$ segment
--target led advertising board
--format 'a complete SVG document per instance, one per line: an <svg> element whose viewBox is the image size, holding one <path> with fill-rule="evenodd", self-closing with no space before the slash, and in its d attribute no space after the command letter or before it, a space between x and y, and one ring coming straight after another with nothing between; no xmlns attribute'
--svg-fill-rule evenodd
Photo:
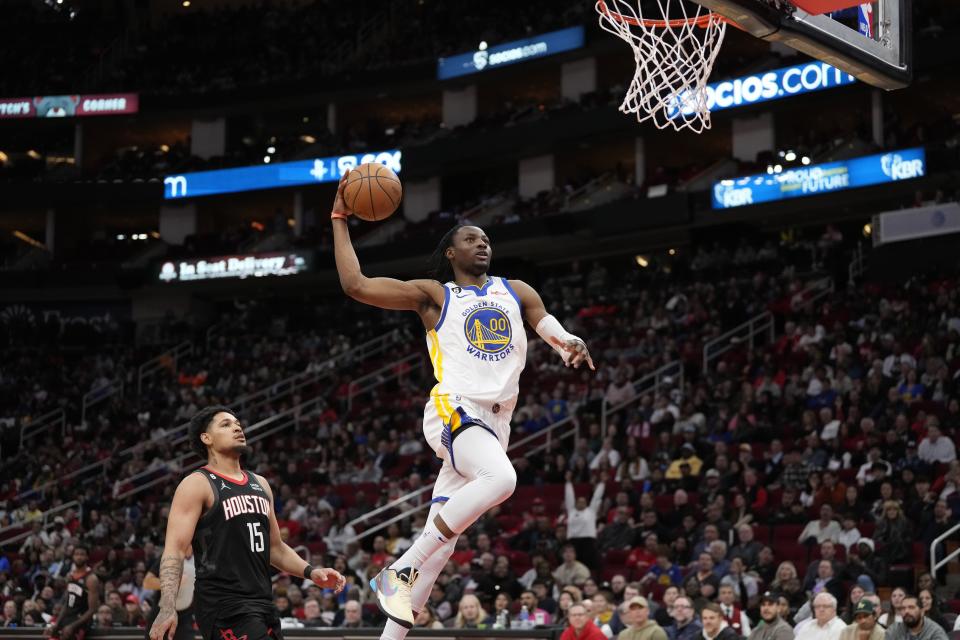
<svg viewBox="0 0 960 640"><path fill-rule="evenodd" d="M584 46L585 39L583 26L578 26L488 47L485 42L475 51L437 59L437 78L443 80L476 73L576 49Z"/></svg>
<svg viewBox="0 0 960 640"><path fill-rule="evenodd" d="M163 262L159 271L158 280L164 283L198 281L232 278L243 279L250 277L279 276L292 275L306 271L310 264L309 254L303 252L245 254Z"/></svg>
<svg viewBox="0 0 960 640"><path fill-rule="evenodd" d="M708 84L706 88L707 106L711 112L755 104L852 84L856 82L855 77L820 61L811 62ZM682 113L693 112L693 106L683 108ZM672 116L680 116L675 108Z"/></svg>
<svg viewBox="0 0 960 640"><path fill-rule="evenodd" d="M719 181L714 184L712 191L713 209L723 209L812 195L921 177L926 175L925 154L923 148L911 148L902 150L841 161L784 170L780 173L755 175Z"/></svg>
<svg viewBox="0 0 960 640"><path fill-rule="evenodd" d="M42 96L27 98L0 98L0 119L27 118L47 118L80 117L137 113L139 108L138 94L132 93L123 94L100 94L78 95Z"/></svg>
<svg viewBox="0 0 960 640"><path fill-rule="evenodd" d="M401 169L401 150L392 150L375 153L338 156L291 162L259 165L255 166L172 175L164 177L164 198L169 200L257 190L300 186L338 181L343 174L361 164L378 161L399 174Z"/></svg>

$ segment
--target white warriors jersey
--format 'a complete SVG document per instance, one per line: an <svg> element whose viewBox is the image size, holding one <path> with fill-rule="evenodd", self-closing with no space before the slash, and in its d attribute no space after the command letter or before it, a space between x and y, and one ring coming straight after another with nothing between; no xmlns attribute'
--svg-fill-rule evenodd
<svg viewBox="0 0 960 640"><path fill-rule="evenodd" d="M451 281L444 285L445 299L439 320L435 328L427 333L427 344L437 383L431 393L431 401L435 403L441 416L452 414L460 398L486 404L498 403L505 409L513 409L519 390L519 379L526 362L527 343L520 300L505 278L490 277L482 287L459 286Z"/></svg>

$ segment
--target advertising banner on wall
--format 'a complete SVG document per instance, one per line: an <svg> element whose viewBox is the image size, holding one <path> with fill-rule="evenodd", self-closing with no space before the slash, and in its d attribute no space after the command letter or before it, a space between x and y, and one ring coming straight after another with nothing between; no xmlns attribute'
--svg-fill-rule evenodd
<svg viewBox="0 0 960 640"><path fill-rule="evenodd" d="M129 301L94 300L82 301L53 301L47 302L25 301L0 304L0 329L15 335L21 332L39 330L46 336L105 334L115 331L120 324L131 321L131 307Z"/></svg>
<svg viewBox="0 0 960 640"><path fill-rule="evenodd" d="M460 54L438 59L437 68L437 78L443 80L476 73L576 49L584 46L585 39L583 26L578 26L492 46L481 43L476 51Z"/></svg>
<svg viewBox="0 0 960 640"><path fill-rule="evenodd" d="M139 96L133 92L122 94L101 94L42 96L27 98L0 98L0 119L25 118L54 118L114 115L137 113L139 109Z"/></svg>
<svg viewBox="0 0 960 640"><path fill-rule="evenodd" d="M956 202L944 202L915 208L884 212L873 216L872 224L873 228L872 238L874 246L880 246L891 243L956 233L960 233L960 205Z"/></svg>
<svg viewBox="0 0 960 640"><path fill-rule="evenodd" d="M923 148L912 148L847 160L784 170L780 173L755 175L723 180L714 184L712 191L713 209L724 209L792 198L803 197L836 191L921 177L926 174L925 155Z"/></svg>
<svg viewBox="0 0 960 640"><path fill-rule="evenodd" d="M338 156L291 162L268 164L246 167L172 175L164 177L164 198L169 200L257 190L300 186L338 181L343 174L361 164L375 162L383 164L399 175L401 168L401 150L390 150L372 153Z"/></svg>
<svg viewBox="0 0 960 640"><path fill-rule="evenodd" d="M158 276L158 280L165 283L199 281L230 278L243 279L251 277L280 276L294 275L308 270L310 266L310 254L306 252L273 252L275 253L242 254L162 262Z"/></svg>
<svg viewBox="0 0 960 640"><path fill-rule="evenodd" d="M855 77L820 61L806 63L709 84L706 89L708 107L711 112L759 103L852 84L856 82Z"/></svg>

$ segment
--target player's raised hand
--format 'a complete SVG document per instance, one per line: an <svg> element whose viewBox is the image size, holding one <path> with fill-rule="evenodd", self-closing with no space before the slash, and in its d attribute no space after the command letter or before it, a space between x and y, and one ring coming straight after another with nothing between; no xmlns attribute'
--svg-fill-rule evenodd
<svg viewBox="0 0 960 640"><path fill-rule="evenodd" d="M314 568L311 574L311 581L320 587L334 589L335 593L340 593L343 589L345 585L345 577L335 570L331 568Z"/></svg>
<svg viewBox="0 0 960 640"><path fill-rule="evenodd" d="M344 173L339 182L337 192L331 213L331 219L345 219L352 214L344 198L344 191L350 171Z"/></svg>
<svg viewBox="0 0 960 640"><path fill-rule="evenodd" d="M585 343L581 340L569 340L562 342L554 338L552 341L558 347L562 349L568 354L564 361L567 367L579 368L582 363L586 362L591 370L595 370L594 364Z"/></svg>
<svg viewBox="0 0 960 640"><path fill-rule="evenodd" d="M158 614L150 630L149 636L151 640L173 640L176 632L178 619L177 614L175 610L167 610L161 609Z"/></svg>

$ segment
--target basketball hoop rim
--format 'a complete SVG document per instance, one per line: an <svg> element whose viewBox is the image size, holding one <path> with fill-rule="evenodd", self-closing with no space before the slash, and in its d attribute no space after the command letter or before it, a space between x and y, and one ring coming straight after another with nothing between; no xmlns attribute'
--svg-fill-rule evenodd
<svg viewBox="0 0 960 640"><path fill-rule="evenodd" d="M739 28L735 22L721 15L709 11L705 14L694 18L685 18L665 20L641 19L639 20L630 16L625 16L608 8L605 0L597 0L596 8L598 12L606 15L611 19L634 26L642 26L650 28L679 28L685 26L693 26L707 29L713 21L725 22Z"/></svg>

